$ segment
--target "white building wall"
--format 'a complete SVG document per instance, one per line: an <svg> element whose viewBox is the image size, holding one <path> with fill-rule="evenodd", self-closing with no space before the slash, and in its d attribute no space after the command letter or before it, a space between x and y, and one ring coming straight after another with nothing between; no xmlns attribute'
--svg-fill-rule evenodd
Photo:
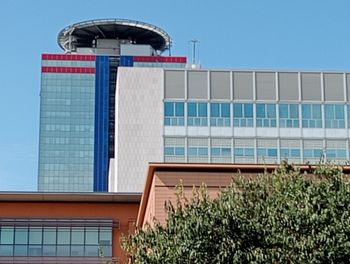
<svg viewBox="0 0 350 264"><path fill-rule="evenodd" d="M148 163L151 162L163 162L163 69L157 68L143 68L119 67L117 77L116 103L115 154L115 169L114 180L112 180L109 189L110 192L143 192L144 184Z"/></svg>

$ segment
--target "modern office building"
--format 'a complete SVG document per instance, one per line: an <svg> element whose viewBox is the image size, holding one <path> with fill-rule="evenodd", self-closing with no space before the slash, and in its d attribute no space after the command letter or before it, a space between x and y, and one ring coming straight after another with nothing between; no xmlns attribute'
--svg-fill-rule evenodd
<svg viewBox="0 0 350 264"><path fill-rule="evenodd" d="M58 42L66 54L43 54L41 101L39 181L39 191L87 191L142 192L145 180L144 176L149 162L276 164L285 159L298 164L319 162L321 156L343 164L349 159L350 107L348 103L350 96L350 73L343 72L206 69L186 66L186 57L159 56L162 52L170 47L171 40L168 34L157 27L144 23L126 20L96 20L71 25L60 32Z"/></svg>
<svg viewBox="0 0 350 264"><path fill-rule="evenodd" d="M124 68L119 69L117 81L116 108L116 135L115 148L116 154L114 174L110 181L110 191L141 191L144 183L144 172L149 161L160 162L262 164L275 164L284 159L297 164L318 163L321 157L344 164L349 159L350 107L348 103L350 96L350 74L343 72L270 71L254 70L167 69L157 68Z"/></svg>
<svg viewBox="0 0 350 264"><path fill-rule="evenodd" d="M108 190L108 175L110 159L114 158L115 102L116 80L118 66L139 67L185 67L186 57L159 56L162 52L170 48L171 40L168 34L161 29L152 25L136 21L111 19L109 20L95 20L74 24L62 30L58 36L58 44L64 50L65 54L42 54L40 124L39 171L39 180L38 187L39 191L89 192L94 191L103 192Z"/></svg>

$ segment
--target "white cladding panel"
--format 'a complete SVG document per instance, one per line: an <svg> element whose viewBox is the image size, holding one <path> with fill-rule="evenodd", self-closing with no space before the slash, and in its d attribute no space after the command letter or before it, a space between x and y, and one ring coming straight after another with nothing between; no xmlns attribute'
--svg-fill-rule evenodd
<svg viewBox="0 0 350 264"><path fill-rule="evenodd" d="M117 77L116 102L116 111L115 160L115 175L114 186L110 186L110 191L115 192L142 192L144 187L145 178L149 162L163 162L163 70L159 68L145 68L119 67Z"/></svg>

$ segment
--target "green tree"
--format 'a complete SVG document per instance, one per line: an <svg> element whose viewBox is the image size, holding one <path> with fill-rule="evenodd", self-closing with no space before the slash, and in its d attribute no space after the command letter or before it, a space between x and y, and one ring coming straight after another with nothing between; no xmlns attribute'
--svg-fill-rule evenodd
<svg viewBox="0 0 350 264"><path fill-rule="evenodd" d="M272 173L266 173L253 180L243 179L233 179L231 184L214 199L210 200L204 187L194 190L194 196L188 200L182 195L181 187L177 191L178 198L176 206L167 202L166 207L168 220L164 226L156 222L154 226L138 231L135 235L124 237L123 246L134 263L242 263L350 263L350 185L344 178L341 167L329 165L320 165L314 172L314 176L305 176L296 168L285 163Z"/></svg>

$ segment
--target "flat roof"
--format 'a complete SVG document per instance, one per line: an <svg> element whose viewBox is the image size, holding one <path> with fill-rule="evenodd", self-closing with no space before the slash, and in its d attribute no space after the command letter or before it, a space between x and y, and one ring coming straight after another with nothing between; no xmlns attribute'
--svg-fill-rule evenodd
<svg viewBox="0 0 350 264"><path fill-rule="evenodd" d="M227 172L236 173L240 172L245 173L262 173L265 171L271 172L272 171L279 167L279 164L238 164L200 163L168 163L154 162L149 163L144 188L142 195L137 218L136 225L137 227L141 227L142 221L143 221L149 197L151 185L155 171L174 172L220 172L222 173ZM299 168L301 172L309 172L317 168L319 166L317 165L300 164L302 165L294 165ZM341 166L344 173L350 173L350 166L348 165Z"/></svg>
<svg viewBox="0 0 350 264"><path fill-rule="evenodd" d="M162 52L170 47L172 41L167 32L160 28L151 24L133 20L123 19L99 19L95 20L91 20L77 23L68 26L59 32L57 40L59 45L64 51L69 52L74 48L81 47L92 47L93 40L98 39L112 39L129 40L136 44L146 44L151 45L154 49ZM74 39L71 42L70 39Z"/></svg>
<svg viewBox="0 0 350 264"><path fill-rule="evenodd" d="M106 203L136 203L140 202L141 198L141 193L61 193L29 192L0 192L0 202L83 202Z"/></svg>

